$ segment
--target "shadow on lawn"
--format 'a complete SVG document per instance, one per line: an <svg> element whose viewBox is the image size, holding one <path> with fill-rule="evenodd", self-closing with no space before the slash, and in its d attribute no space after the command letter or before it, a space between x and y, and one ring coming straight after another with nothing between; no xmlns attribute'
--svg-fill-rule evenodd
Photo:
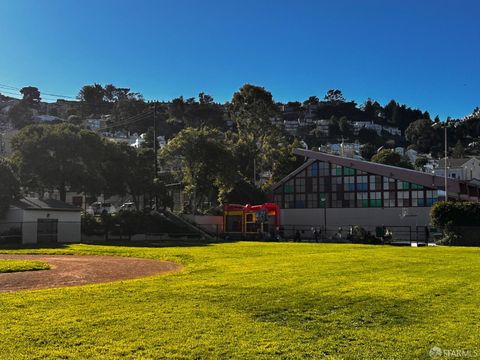
<svg viewBox="0 0 480 360"><path fill-rule="evenodd" d="M130 241L126 240L96 241L82 242L82 244L86 244L90 245L124 247L155 247L159 248L172 247L190 247L205 246L209 246L217 244L230 243L234 243L238 241L220 239L218 240L213 240L199 239L197 240L171 240L161 241L157 240L147 241Z"/></svg>
<svg viewBox="0 0 480 360"><path fill-rule="evenodd" d="M153 241L135 241L121 240L99 241L84 241L80 243L95 246L129 247L146 247L155 248L178 247L187 247L208 246L225 243L234 243L237 241L220 239L218 240L211 240L199 239L197 240L175 240L161 241L157 240ZM53 243L31 244L5 243L0 244L0 250L7 250L52 249L67 249L71 243Z"/></svg>

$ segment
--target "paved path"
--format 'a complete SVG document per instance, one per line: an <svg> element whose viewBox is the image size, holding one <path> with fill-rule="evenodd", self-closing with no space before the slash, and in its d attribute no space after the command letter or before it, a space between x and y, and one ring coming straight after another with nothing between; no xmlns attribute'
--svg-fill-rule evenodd
<svg viewBox="0 0 480 360"><path fill-rule="evenodd" d="M181 265L172 262L114 256L85 256L63 255L0 255L0 259L37 260L50 264L50 270L31 271L0 274L0 292L10 292L14 291L82 285L87 284L139 278L176 271L182 269Z"/></svg>

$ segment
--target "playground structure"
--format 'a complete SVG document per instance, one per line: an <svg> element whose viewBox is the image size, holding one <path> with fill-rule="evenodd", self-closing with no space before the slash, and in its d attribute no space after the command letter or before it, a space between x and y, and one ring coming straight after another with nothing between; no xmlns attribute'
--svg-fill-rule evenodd
<svg viewBox="0 0 480 360"><path fill-rule="evenodd" d="M277 204L271 203L266 203L258 205L254 205L224 204L224 230L227 235L231 237L248 238L263 238L277 233L280 226L280 210Z"/></svg>

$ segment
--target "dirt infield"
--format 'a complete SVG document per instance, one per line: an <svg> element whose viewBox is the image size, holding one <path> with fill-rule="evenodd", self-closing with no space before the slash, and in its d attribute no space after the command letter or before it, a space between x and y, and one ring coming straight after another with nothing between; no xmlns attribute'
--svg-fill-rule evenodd
<svg viewBox="0 0 480 360"><path fill-rule="evenodd" d="M10 292L24 290L84 285L85 284L107 282L145 277L180 270L182 266L172 262L114 256L84 256L62 255L0 255L0 259L37 260L50 264L51 270L32 271L0 274L0 292Z"/></svg>

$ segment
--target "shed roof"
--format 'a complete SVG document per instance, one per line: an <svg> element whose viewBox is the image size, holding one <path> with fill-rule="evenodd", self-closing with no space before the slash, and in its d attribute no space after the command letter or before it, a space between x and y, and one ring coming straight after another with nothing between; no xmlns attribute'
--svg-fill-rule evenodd
<svg viewBox="0 0 480 360"><path fill-rule="evenodd" d="M80 208L70 204L65 203L65 202L53 199L24 198L19 199L15 200L11 203L11 206L25 210L38 210L61 211L81 211Z"/></svg>

